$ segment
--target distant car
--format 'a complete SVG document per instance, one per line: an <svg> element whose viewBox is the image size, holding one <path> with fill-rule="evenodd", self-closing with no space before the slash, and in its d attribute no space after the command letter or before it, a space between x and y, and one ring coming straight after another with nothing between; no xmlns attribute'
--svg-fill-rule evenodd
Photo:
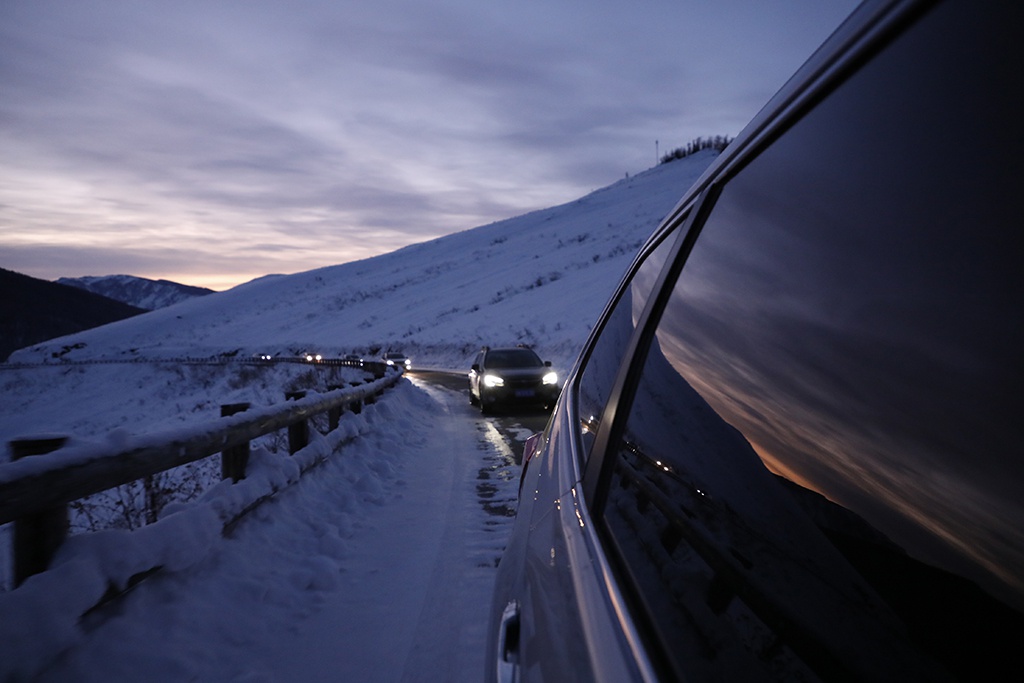
<svg viewBox="0 0 1024 683"><path fill-rule="evenodd" d="M361 356L354 354L347 354L343 356L342 360L349 364L354 365L361 366L363 362Z"/></svg>
<svg viewBox="0 0 1024 683"><path fill-rule="evenodd" d="M500 405L537 405L545 407L553 406L559 395L558 378L549 361L543 361L533 350L524 347L496 348L483 347L476 356L468 374L470 400L473 405L478 405L483 412L488 412Z"/></svg>
<svg viewBox="0 0 1024 683"><path fill-rule="evenodd" d="M411 369L411 360L399 351L389 351L383 355L382 359L386 365L400 367L406 370Z"/></svg>
<svg viewBox="0 0 1024 683"><path fill-rule="evenodd" d="M314 363L318 363L323 360L323 356L318 353L307 353L303 355L303 359L307 362Z"/></svg>
<svg viewBox="0 0 1024 683"><path fill-rule="evenodd" d="M718 157L641 248L583 346L546 429L527 443L517 515L497 571L486 645L486 680L554 683L686 681L987 681L1013 678L1024 642L1024 362L1024 269L1017 241L1024 209L1024 78L1024 2L872 1L863 4ZM492 366L477 360L473 390L485 392Z"/></svg>

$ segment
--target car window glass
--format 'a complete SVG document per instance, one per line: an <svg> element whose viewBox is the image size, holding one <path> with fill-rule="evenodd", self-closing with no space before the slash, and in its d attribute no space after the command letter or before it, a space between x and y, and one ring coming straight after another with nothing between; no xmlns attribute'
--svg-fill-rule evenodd
<svg viewBox="0 0 1024 683"><path fill-rule="evenodd" d="M863 677L868 680L989 680L1015 656L1024 632L1024 460L1022 424L1022 254L1015 238L1024 210L1021 187L1024 152L1019 129L1022 51L1003 27L1020 24L1019 9L970 6L943 4L816 108L726 184L682 271L650 346L614 461L603 514L616 556L667 656L680 675L731 680ZM953 146L959 132L978 137Z"/></svg>
<svg viewBox="0 0 1024 683"><path fill-rule="evenodd" d="M616 378L624 353L649 296L671 250L674 240L668 234L646 258L629 282L611 312L605 320L581 375L578 392L577 409L580 417L584 459L589 454L600 419Z"/></svg>
<svg viewBox="0 0 1024 683"><path fill-rule="evenodd" d="M486 367L493 369L501 369L543 367L543 363L536 353L527 349L510 349L508 350L497 350L489 352L486 357Z"/></svg>

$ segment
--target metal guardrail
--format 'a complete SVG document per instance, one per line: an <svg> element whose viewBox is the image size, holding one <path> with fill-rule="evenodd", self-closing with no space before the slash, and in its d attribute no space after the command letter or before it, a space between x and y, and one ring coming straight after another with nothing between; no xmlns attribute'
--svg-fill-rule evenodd
<svg viewBox="0 0 1024 683"><path fill-rule="evenodd" d="M44 367L65 367L83 365L160 364L191 365L215 365L238 364L246 365L301 364L315 366L356 367L369 369L385 364L381 361L351 360L327 357L316 360L310 360L302 356L275 356L266 358L258 357L226 355L194 356L156 358L150 357L118 358L68 359L62 357L32 362L16 362L0 361L0 370L11 370Z"/></svg>
<svg viewBox="0 0 1024 683"><path fill-rule="evenodd" d="M220 453L224 455L221 476L237 481L244 479L249 441L284 428L289 428L289 450L293 454L308 443L308 418L324 413L329 413L331 429L336 428L341 412L347 408L357 412L364 402L371 403L381 392L399 382L402 372L384 372L381 367L380 377L366 384L332 390L327 393L305 396L300 392L281 405L251 410L244 404L225 406L225 416L214 422L176 428L139 437L127 446L113 449L110 445L76 442L60 437L36 441L35 447L30 443L12 444L12 450L19 459L0 465L0 524L15 522L15 584L30 575L44 570L67 534L67 505L72 501Z"/></svg>

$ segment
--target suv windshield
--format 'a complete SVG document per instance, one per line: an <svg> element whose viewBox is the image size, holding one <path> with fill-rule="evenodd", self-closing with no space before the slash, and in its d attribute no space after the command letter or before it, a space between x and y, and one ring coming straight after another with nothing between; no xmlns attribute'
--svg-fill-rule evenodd
<svg viewBox="0 0 1024 683"><path fill-rule="evenodd" d="M543 367L543 363L536 353L528 349L510 349L508 350L497 350L489 352L486 357L486 364L488 368L493 369L528 368L531 367Z"/></svg>

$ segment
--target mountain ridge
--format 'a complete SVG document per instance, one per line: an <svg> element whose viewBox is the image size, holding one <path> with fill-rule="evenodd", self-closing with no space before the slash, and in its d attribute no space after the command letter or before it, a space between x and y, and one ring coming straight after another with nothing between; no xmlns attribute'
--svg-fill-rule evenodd
<svg viewBox="0 0 1024 683"><path fill-rule="evenodd" d="M75 344L67 359L117 359L263 353L293 355L314 350L328 356L356 353L369 358L389 349L403 349L416 363L461 368L480 345L530 344L562 368L571 364L608 299L640 247L718 153L708 150L639 173L568 203L411 245L380 256L283 276L259 278L236 287L79 334L19 351L11 358L23 362L46 361L57 347Z"/></svg>
<svg viewBox="0 0 1024 683"><path fill-rule="evenodd" d="M5 294L0 299L0 360L6 359L13 351L26 346L141 314L143 310L101 295L0 268L0 290Z"/></svg>
<svg viewBox="0 0 1024 683"><path fill-rule="evenodd" d="M75 287L101 295L146 310L153 310L169 306L195 297L214 293L210 289L183 284L163 279L155 280L132 275L119 274L100 276L66 277L59 278L56 283Z"/></svg>

